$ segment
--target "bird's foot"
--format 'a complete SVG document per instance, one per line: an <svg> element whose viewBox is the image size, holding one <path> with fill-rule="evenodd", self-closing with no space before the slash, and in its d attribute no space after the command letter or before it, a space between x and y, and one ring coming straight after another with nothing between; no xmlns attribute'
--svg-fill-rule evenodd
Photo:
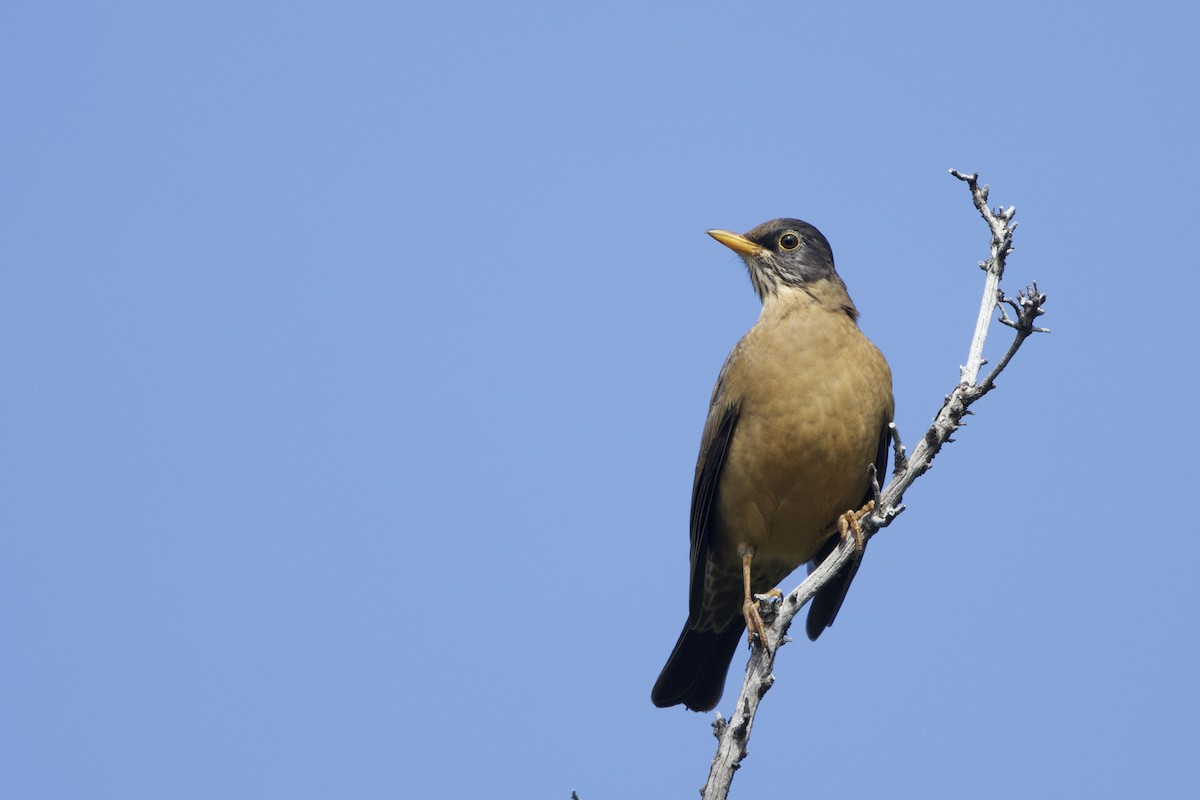
<svg viewBox="0 0 1200 800"><path fill-rule="evenodd" d="M860 525L862 519L874 510L875 504L872 499L857 511L847 511L838 518L838 526L840 535L843 541L853 541L856 553L861 556L865 549L865 538Z"/></svg>
<svg viewBox="0 0 1200 800"><path fill-rule="evenodd" d="M779 588L774 588L767 592L762 594L755 594L754 599L758 601L760 614L765 615L769 618L774 615L784 596L782 592Z"/></svg>
<svg viewBox="0 0 1200 800"><path fill-rule="evenodd" d="M746 622L748 643L751 647L758 645L765 649L769 647L766 628L758 603L751 599L744 601L743 614Z"/></svg>
<svg viewBox="0 0 1200 800"><path fill-rule="evenodd" d="M764 633L765 631L765 625L772 623L782 602L784 595L782 591L778 588L774 588L763 594L755 594L753 597L757 604L756 608L760 619L764 624ZM762 641L767 641L764 637Z"/></svg>

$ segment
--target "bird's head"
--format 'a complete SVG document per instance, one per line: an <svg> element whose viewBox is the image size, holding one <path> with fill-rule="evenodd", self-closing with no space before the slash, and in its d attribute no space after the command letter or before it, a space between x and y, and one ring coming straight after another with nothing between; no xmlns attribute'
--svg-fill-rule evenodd
<svg viewBox="0 0 1200 800"><path fill-rule="evenodd" d="M808 285L827 280L842 283L835 270L831 247L822 233L812 225L798 219L784 218L766 222L743 234L717 229L709 230L708 234L740 255L745 262L754 288L764 303L789 287L803 290Z"/></svg>

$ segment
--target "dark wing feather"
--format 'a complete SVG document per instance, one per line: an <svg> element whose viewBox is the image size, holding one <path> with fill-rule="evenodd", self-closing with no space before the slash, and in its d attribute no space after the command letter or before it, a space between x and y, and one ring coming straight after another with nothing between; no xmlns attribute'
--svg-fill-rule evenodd
<svg viewBox="0 0 1200 800"><path fill-rule="evenodd" d="M722 469L739 416L738 404L717 405L721 385L719 381L706 425L695 475L690 520L690 545L691 565L689 607L689 621L696 625L703 606L706 566L712 541L712 517Z"/></svg>
<svg viewBox="0 0 1200 800"><path fill-rule="evenodd" d="M691 561L689 615L676 645L652 691L652 700L656 706L665 707L681 703L693 710L711 710L719 701L732 656L741 638L742 626L732 626L725 630L698 630L704 605L705 579L709 552L713 542L713 513L722 470L740 413L737 403L727 402L723 392L725 368L714 390L704 429L695 473L690 522L690 547Z"/></svg>

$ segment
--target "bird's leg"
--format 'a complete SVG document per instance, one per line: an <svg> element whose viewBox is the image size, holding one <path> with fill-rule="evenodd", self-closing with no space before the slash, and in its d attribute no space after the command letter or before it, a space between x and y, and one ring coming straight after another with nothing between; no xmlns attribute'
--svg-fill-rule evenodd
<svg viewBox="0 0 1200 800"><path fill-rule="evenodd" d="M766 650L768 643L765 626L751 588L751 564L754 553L754 548L740 548L739 551L741 555L744 587L744 596L743 613L747 627L748 642L752 647L756 642Z"/></svg>

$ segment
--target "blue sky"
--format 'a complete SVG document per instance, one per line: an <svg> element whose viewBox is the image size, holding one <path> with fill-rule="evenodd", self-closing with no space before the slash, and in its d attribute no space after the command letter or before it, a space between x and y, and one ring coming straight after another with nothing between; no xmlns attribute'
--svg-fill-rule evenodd
<svg viewBox="0 0 1200 800"><path fill-rule="evenodd" d="M714 747L708 716L651 707L648 692L686 614L687 517L693 466L711 385L726 352L755 319L758 304L738 259L703 233L790 215L811 221L829 237L868 334L891 360L901 433L916 439L958 377L978 305L987 232L950 168L981 172L996 204L1016 204L1020 225L1005 288L1036 279L1048 294L1048 335L1031 340L970 423L906 497L909 510L874 542L836 626L815 645L801 641L784 649L732 796L1190 797L1196 790L1199 538L1192 512L1196 341L1197 11L1187 4L822 4L610 4L21 4L1 13L0 270L0 795L31 798L174 797L688 797L703 782ZM721 711L728 714L745 655L738 654ZM989 353L1008 341L995 327Z"/></svg>

